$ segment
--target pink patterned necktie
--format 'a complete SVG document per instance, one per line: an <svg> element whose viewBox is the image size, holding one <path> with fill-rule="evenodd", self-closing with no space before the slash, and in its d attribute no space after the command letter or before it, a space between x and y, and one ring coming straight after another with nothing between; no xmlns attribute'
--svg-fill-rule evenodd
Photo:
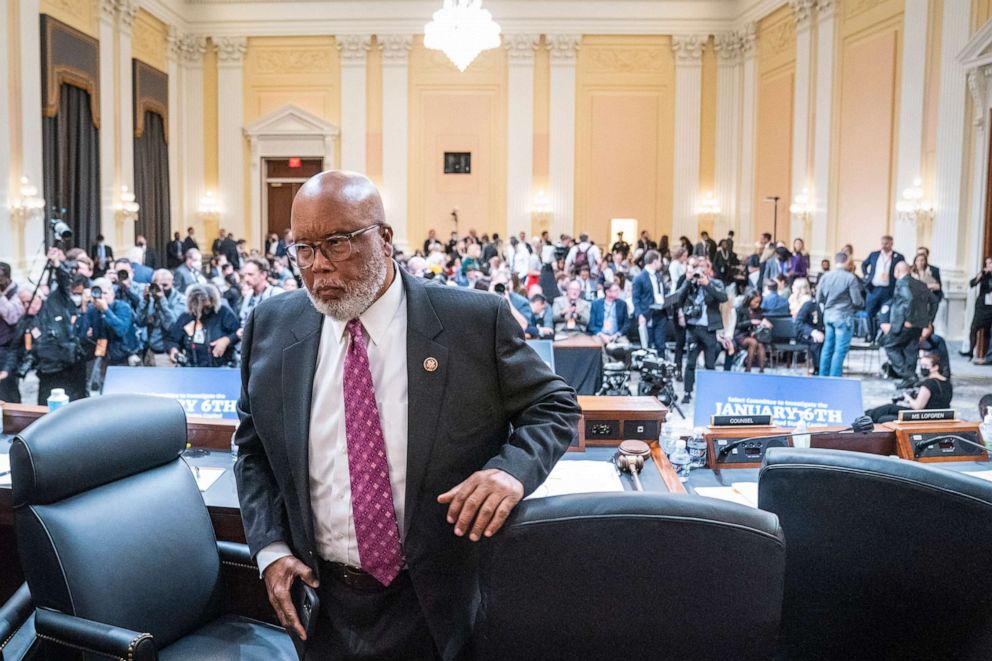
<svg viewBox="0 0 992 661"><path fill-rule="evenodd" d="M386 450L367 353L366 335L360 320L352 319L346 326L352 340L346 355L343 387L344 393L346 431L353 517L362 569L387 586L396 578L405 562L399 534L390 481Z"/></svg>

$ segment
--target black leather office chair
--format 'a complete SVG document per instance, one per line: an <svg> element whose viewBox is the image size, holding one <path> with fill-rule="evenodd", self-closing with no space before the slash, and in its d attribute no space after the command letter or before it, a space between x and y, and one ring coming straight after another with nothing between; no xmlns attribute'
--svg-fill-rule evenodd
<svg viewBox="0 0 992 661"><path fill-rule="evenodd" d="M692 496L648 493L596 493L543 498L521 502L502 530L480 548L480 603L474 642L479 659L604 660L662 659L739 661L770 658L775 648L780 614L785 551L783 536L774 515L727 502Z"/></svg>
<svg viewBox="0 0 992 661"><path fill-rule="evenodd" d="M15 438L10 451L15 526L21 562L36 610L34 623L38 636L50 646L60 645L50 658L67 658L71 650L137 660L208 659L273 660L298 658L284 629L223 613L221 562L252 565L246 546L217 542L206 508L191 473L180 457L186 442L186 419L182 407L173 400L147 396L113 395L75 402L41 418Z"/></svg>
<svg viewBox="0 0 992 661"><path fill-rule="evenodd" d="M759 506L778 515L788 543L780 658L808 660L859 659L885 660L924 659L987 660L992 658L992 573L988 556L992 543L992 484L924 464L845 451L774 448L768 451L759 482Z"/></svg>
<svg viewBox="0 0 992 661"><path fill-rule="evenodd" d="M41 651L34 627L34 608L26 582L10 598L0 609L0 661L21 661L37 659L41 659Z"/></svg>

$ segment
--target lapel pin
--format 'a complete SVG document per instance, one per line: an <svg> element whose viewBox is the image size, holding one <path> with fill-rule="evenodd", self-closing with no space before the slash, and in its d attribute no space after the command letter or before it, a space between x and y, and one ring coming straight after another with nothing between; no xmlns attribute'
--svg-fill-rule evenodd
<svg viewBox="0 0 992 661"><path fill-rule="evenodd" d="M433 357L429 357L424 360L423 365L424 369L428 372L435 372L438 368L439 365L437 359Z"/></svg>

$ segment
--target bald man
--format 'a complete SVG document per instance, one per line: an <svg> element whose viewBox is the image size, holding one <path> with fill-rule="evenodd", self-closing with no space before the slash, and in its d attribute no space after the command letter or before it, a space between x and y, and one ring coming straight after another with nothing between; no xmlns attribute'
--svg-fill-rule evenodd
<svg viewBox="0 0 992 661"><path fill-rule="evenodd" d="M924 328L928 326L936 309L937 299L923 282L912 277L909 262L901 261L895 265L893 273L896 280L893 298L888 306L883 308L880 316L883 321L881 328L884 334L881 340L893 369L902 380L897 384L896 388L909 388L916 384L916 366L920 339Z"/></svg>
<svg viewBox="0 0 992 661"><path fill-rule="evenodd" d="M295 579L317 587L321 602L316 631L307 642L307 659L463 659L478 602L475 542L497 533L516 503L541 484L575 435L579 414L574 392L527 346L504 298L492 294L426 284L403 273L391 258L394 239L375 186L361 174L333 171L317 175L304 185L293 202L291 222L295 240L287 249L302 274L305 288L260 303L247 320L242 345L242 382L235 471L247 539L281 623L301 637L303 633L287 592Z"/></svg>

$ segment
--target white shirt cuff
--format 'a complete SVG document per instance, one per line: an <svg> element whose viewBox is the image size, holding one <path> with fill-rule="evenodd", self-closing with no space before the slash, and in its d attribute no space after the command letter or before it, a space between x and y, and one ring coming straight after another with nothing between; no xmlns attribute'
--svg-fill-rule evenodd
<svg viewBox="0 0 992 661"><path fill-rule="evenodd" d="M265 569L271 564L282 557L293 555L291 549L283 542L273 542L259 551L256 556L256 562L259 568L260 578L264 573Z"/></svg>

